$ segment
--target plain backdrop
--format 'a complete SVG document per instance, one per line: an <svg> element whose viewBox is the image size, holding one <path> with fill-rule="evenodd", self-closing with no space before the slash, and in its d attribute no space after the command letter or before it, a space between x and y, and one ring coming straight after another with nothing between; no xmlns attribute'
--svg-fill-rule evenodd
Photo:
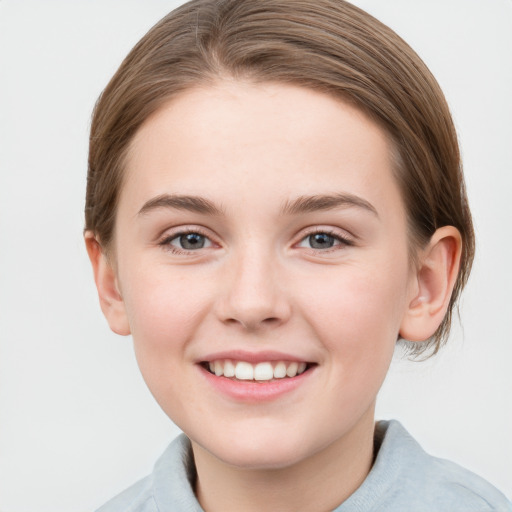
<svg viewBox="0 0 512 512"><path fill-rule="evenodd" d="M152 25L180 2L157 0L84 0L78 1L0 0L0 512L81 512L90 511L152 470L152 464L178 431L157 406L140 377L133 355L131 339L111 334L101 314L82 238L88 131L94 101L129 50ZM512 169L512 1L506 0L359 0L355 2L395 29L424 59L438 79L451 106L460 137L469 195L479 240L474 271L464 297L461 313L463 328L456 324L449 344L438 356L424 363L412 363L397 357L380 395L377 417L399 419L430 453L454 460L485 477L512 497Z"/></svg>

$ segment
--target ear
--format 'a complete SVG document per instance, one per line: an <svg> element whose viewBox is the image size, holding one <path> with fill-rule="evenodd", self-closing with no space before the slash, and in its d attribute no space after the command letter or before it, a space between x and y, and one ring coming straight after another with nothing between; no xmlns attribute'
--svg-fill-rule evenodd
<svg viewBox="0 0 512 512"><path fill-rule="evenodd" d="M119 290L116 273L102 249L100 244L92 232L89 231L85 233L85 241L87 250L93 269L95 281L99 297L101 309L107 320L112 331L121 335L130 335L130 330L124 302Z"/></svg>
<svg viewBox="0 0 512 512"><path fill-rule="evenodd" d="M425 341L434 334L444 318L447 311L455 282L459 271L462 243L459 231L454 226L444 226L435 232L426 248L419 255L419 260L407 308L400 329L400 336L409 341Z"/></svg>

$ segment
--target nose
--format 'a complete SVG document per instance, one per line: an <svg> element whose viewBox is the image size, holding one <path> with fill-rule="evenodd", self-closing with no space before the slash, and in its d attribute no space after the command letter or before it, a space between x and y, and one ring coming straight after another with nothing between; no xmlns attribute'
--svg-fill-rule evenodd
<svg viewBox="0 0 512 512"><path fill-rule="evenodd" d="M271 251L256 251L246 250L243 255L235 255L226 266L226 274L222 287L223 291L217 303L217 316L225 324L237 325L249 331L256 331L266 328L279 326L287 322L291 314L291 306L277 265L276 258L272 258Z"/></svg>

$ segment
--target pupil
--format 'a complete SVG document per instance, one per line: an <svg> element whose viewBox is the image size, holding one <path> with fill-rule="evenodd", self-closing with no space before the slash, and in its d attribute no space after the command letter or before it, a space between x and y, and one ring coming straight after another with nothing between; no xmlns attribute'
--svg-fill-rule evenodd
<svg viewBox="0 0 512 512"><path fill-rule="evenodd" d="M180 236L180 245L185 249L199 249L204 247L205 241L204 236L196 233L189 233L184 235Z"/></svg>
<svg viewBox="0 0 512 512"><path fill-rule="evenodd" d="M334 244L334 237L325 233L318 233L313 235L310 235L309 239L311 247L316 249L331 248Z"/></svg>

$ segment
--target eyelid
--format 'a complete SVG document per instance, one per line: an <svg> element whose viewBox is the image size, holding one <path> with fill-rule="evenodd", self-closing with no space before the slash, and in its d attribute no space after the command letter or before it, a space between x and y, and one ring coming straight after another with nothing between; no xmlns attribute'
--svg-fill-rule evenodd
<svg viewBox="0 0 512 512"><path fill-rule="evenodd" d="M217 237L208 229L199 225L183 225L175 227L167 228L157 239L157 245L161 246L171 252L186 254L198 253L202 249L188 250L171 246L169 242L181 236L192 233L196 233L208 239L211 243L211 246L202 248L203 250L218 247L221 245L216 239ZM317 225L305 228L297 236L298 240L292 245L297 248L306 238L315 234L326 234L333 237L340 243L330 248L322 249L304 248L312 252L319 253L326 253L339 250L345 247L355 245L357 237L350 233L344 230L330 226L319 226Z"/></svg>
<svg viewBox="0 0 512 512"><path fill-rule="evenodd" d="M199 234L207 239L211 242L211 245L202 249L209 249L215 246L221 245L215 241L215 237L212 235L211 231L201 226L195 225L185 225L167 229L157 238L157 244L170 252L178 254L187 254L198 253L201 249L189 250L176 247L170 245L171 241L181 236L193 233Z"/></svg>
<svg viewBox="0 0 512 512"><path fill-rule="evenodd" d="M299 240L293 245L297 247L297 246L310 236L317 234L326 234L334 238L341 243L339 244L327 249L323 249L305 248L318 253L326 253L344 248L343 247L355 245L355 241L356 237L345 230L343 230L331 227L315 226L313 227L307 228L301 232Z"/></svg>

